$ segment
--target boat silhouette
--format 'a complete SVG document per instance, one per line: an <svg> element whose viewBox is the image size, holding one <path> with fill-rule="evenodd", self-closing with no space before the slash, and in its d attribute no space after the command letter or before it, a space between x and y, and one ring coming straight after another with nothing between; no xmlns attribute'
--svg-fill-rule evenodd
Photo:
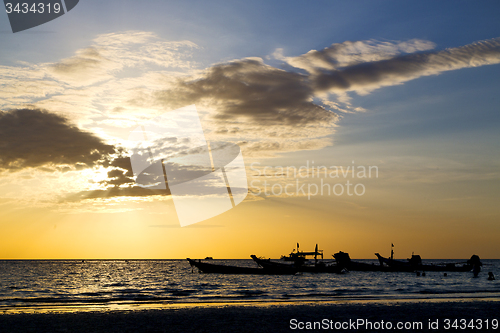
<svg viewBox="0 0 500 333"><path fill-rule="evenodd" d="M187 259L192 268L196 267L200 272L205 273L232 274L246 274L269 275L291 275L297 273L298 270L294 267L264 267L260 268L252 267L243 267L239 266L223 265L203 262L199 259L198 261L188 258Z"/></svg>
<svg viewBox="0 0 500 333"><path fill-rule="evenodd" d="M482 264L478 255L474 255L465 263L454 263L432 264L423 264L420 255L414 255L406 261L387 258L382 257L379 253L375 253L375 254L379 260L381 266L385 264L389 267L398 271L405 271L409 272L418 271L436 271L459 272L466 272L474 270L475 272L479 273Z"/></svg>

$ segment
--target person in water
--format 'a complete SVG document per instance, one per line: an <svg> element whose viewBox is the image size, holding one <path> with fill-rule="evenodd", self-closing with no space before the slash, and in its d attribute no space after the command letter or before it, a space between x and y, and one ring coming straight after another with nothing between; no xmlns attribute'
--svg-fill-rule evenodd
<svg viewBox="0 0 500 333"><path fill-rule="evenodd" d="M475 255L473 255L468 261L467 263L472 266L472 271L474 275L476 278L481 270L482 263L481 262L479 256Z"/></svg>
<svg viewBox="0 0 500 333"><path fill-rule="evenodd" d="M495 278L493 272L488 272L488 280L495 280Z"/></svg>

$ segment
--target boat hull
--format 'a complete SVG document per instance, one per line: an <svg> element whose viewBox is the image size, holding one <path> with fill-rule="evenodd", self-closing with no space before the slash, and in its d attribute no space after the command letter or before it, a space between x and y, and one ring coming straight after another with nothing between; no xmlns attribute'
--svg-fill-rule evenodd
<svg viewBox="0 0 500 333"><path fill-rule="evenodd" d="M294 274L298 271L295 269L273 269L259 268L245 267L222 265L202 262L187 258L188 261L192 267L196 267L200 272L204 273L227 274L244 274L267 275L277 275Z"/></svg>
<svg viewBox="0 0 500 333"><path fill-rule="evenodd" d="M294 265L286 264L282 263L274 262L269 259L261 259L252 254L252 258L257 264L265 269L295 269L299 272L320 273L342 273L344 272L343 268L336 265L318 265L314 266Z"/></svg>
<svg viewBox="0 0 500 333"><path fill-rule="evenodd" d="M390 272L399 271L393 268L386 265L381 265L365 263L353 261L350 258L349 254L341 251L333 255L333 256L336 261L338 266L346 269L349 271L373 271Z"/></svg>
<svg viewBox="0 0 500 333"><path fill-rule="evenodd" d="M401 261L382 257L379 253L374 254L377 256L381 264L385 264L389 267L399 271L413 272L416 271L431 271L454 272L468 272L472 270L473 266L469 264L466 264L458 266L454 264L435 265L423 264L412 264L409 262Z"/></svg>

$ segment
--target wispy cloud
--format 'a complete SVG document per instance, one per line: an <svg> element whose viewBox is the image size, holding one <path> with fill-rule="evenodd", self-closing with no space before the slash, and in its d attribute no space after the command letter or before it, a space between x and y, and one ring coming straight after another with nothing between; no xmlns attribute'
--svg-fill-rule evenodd
<svg viewBox="0 0 500 333"><path fill-rule="evenodd" d="M334 70L363 63L379 61L392 58L403 53L412 53L431 50L435 47L435 44L429 41L415 39L403 42L397 41L390 41L380 42L375 40L365 41L348 41L341 43L336 43L319 51L312 50L303 55L296 57L284 57L282 53L282 49L276 50L275 57L286 62L294 67L303 69L310 73L320 73L324 70Z"/></svg>
<svg viewBox="0 0 500 333"><path fill-rule="evenodd" d="M127 32L98 35L89 46L76 51L74 56L52 63L29 64L24 62L16 66L0 66L0 109L24 108L27 104L40 108L47 109L78 121L80 125L90 122L90 118L104 114L112 114L115 107L124 112L130 111L120 105L120 101L127 99L137 90L161 89L160 82L163 84L170 79L191 70L195 65L191 58L194 51L200 47L190 41L166 41L149 32L128 31Z"/></svg>
<svg viewBox="0 0 500 333"><path fill-rule="evenodd" d="M77 51L76 55L45 67L46 72L52 77L75 86L84 86L107 80L113 79L116 73L126 68L142 67L151 64L167 68L191 68L193 64L186 57L186 53L197 48L196 44L188 41L171 42L163 41L152 33L142 32L127 32L123 33L113 33L101 35L94 39L92 46Z"/></svg>
<svg viewBox="0 0 500 333"><path fill-rule="evenodd" d="M335 44L321 51L310 52L300 57L287 59L289 64L298 66L307 70L311 75L313 89L317 92L338 92L353 91L361 94L365 94L382 87L397 85L423 76L436 75L446 71L475 67L500 63L500 38L479 42L460 47L437 51L426 51L433 44L422 41L414 41L410 43L394 43L392 48L386 43L377 46L362 44L362 47L352 49L353 43ZM409 52L413 52L409 54L400 54ZM412 53L415 51L423 52Z"/></svg>

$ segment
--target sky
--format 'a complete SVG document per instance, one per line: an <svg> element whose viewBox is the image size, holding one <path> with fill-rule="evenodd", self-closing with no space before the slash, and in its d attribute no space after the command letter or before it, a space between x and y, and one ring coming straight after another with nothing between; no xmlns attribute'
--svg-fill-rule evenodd
<svg viewBox="0 0 500 333"><path fill-rule="evenodd" d="M299 243L302 250L323 249L327 257L339 251L349 252L351 257L373 259L375 251L388 256L393 243L396 258L409 258L412 252L426 258L500 258L500 185L500 116L498 112L500 80L500 4L496 1L481 2L379 1L337 2L241 1L81 1L69 12L51 22L13 34L6 14L0 14L0 233L0 259L205 258L248 258L251 254L275 258L288 253ZM196 105L204 135L209 142L223 141L239 145L244 161L249 191L244 201L222 214L182 228L171 192L141 188L132 169L130 133L140 126L153 126L158 118L189 105Z"/></svg>

